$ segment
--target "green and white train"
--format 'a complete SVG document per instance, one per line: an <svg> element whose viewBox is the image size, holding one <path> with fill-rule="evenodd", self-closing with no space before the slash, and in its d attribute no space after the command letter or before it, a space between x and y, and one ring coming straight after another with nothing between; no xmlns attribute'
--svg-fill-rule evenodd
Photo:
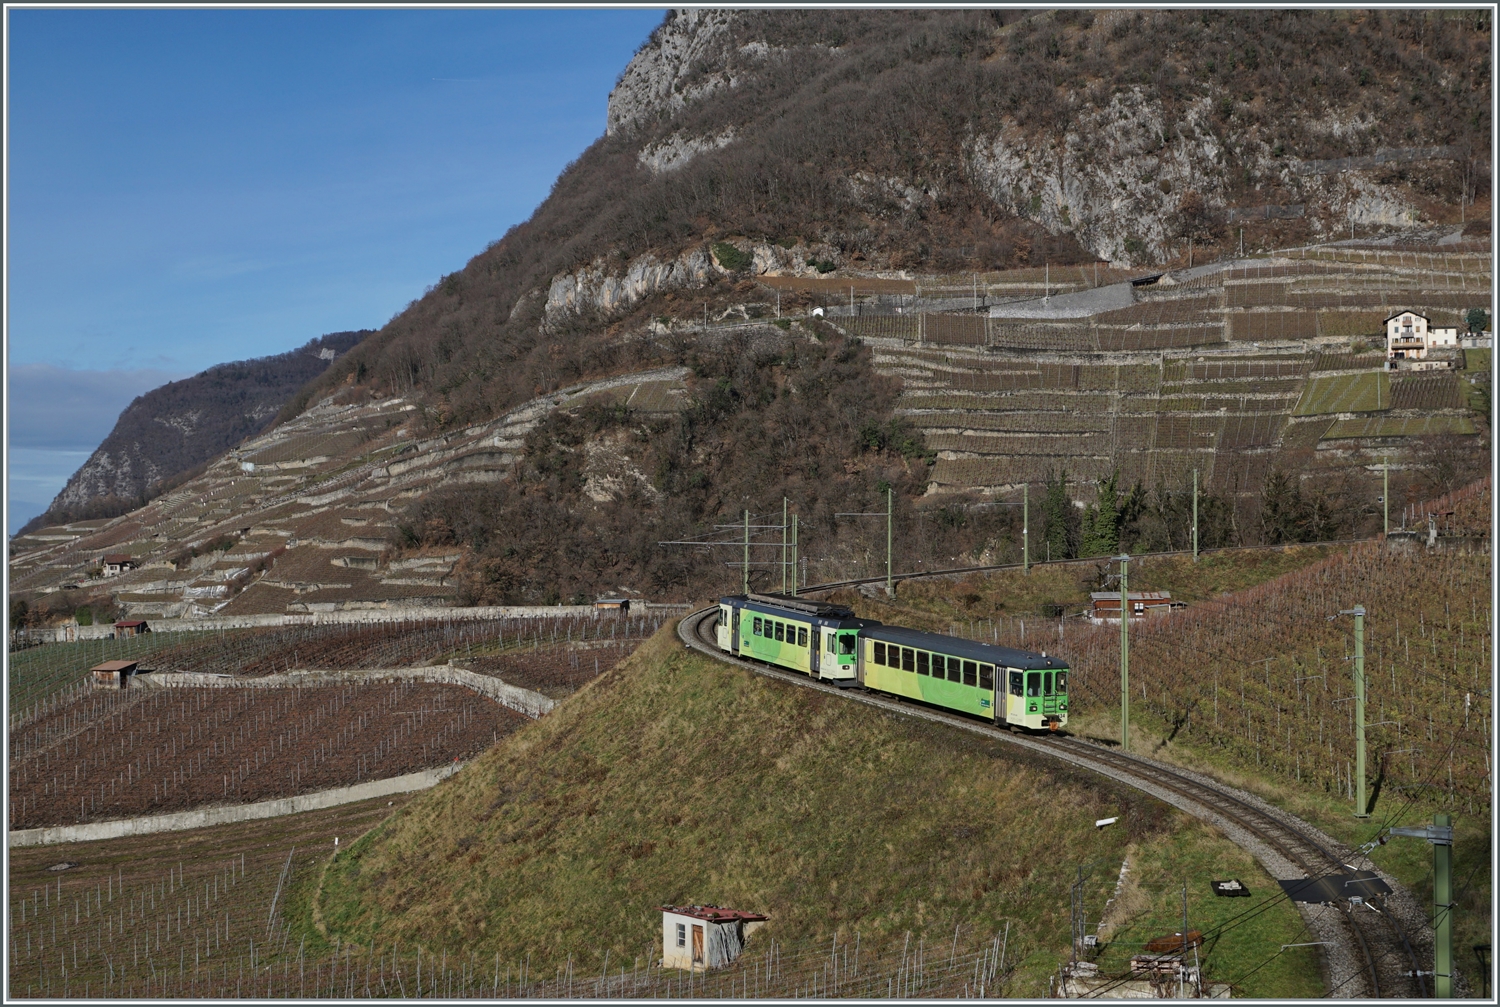
<svg viewBox="0 0 1500 1007"><path fill-rule="evenodd" d="M792 597L751 593L721 598L716 643L724 652L794 670L842 687L861 687L992 720L997 725L1040 731L1055 731L1066 725L1068 714L1068 666L1059 658L856 618L847 607Z"/></svg>

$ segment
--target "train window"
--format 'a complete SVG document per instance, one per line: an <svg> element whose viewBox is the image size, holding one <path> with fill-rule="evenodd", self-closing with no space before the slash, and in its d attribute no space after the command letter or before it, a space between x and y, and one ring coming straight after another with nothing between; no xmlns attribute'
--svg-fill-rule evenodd
<svg viewBox="0 0 1500 1007"><path fill-rule="evenodd" d="M784 642L784 624L778 621L774 625L774 637L779 642Z"/></svg>
<svg viewBox="0 0 1500 1007"><path fill-rule="evenodd" d="M1019 697L1023 695L1023 675L1019 672L1010 672L1010 691L1012 695Z"/></svg>
<svg viewBox="0 0 1500 1007"><path fill-rule="evenodd" d="M855 646L856 636L852 633L840 634L838 639L839 645L839 654L843 656L853 656L855 653Z"/></svg>
<svg viewBox="0 0 1500 1007"><path fill-rule="evenodd" d="M955 658L949 658L947 662L948 679L956 684L962 682L962 660Z"/></svg>
<svg viewBox="0 0 1500 1007"><path fill-rule="evenodd" d="M1059 671L1056 675L1056 690L1058 694L1065 694L1067 690L1067 672L1063 671Z"/></svg>
<svg viewBox="0 0 1500 1007"><path fill-rule="evenodd" d="M1053 672L1045 672L1043 675L1043 694L1047 696L1053 695Z"/></svg>
<svg viewBox="0 0 1500 1007"><path fill-rule="evenodd" d="M873 642L873 660L876 665L882 666L886 666L886 647L884 643L880 642Z"/></svg>
<svg viewBox="0 0 1500 1007"><path fill-rule="evenodd" d="M804 627L799 627L797 631L798 639L796 644L800 647L806 647L808 643L808 630Z"/></svg>
<svg viewBox="0 0 1500 1007"><path fill-rule="evenodd" d="M916 673L920 675L929 675L929 654L926 652L918 651L915 656L916 660ZM936 660L941 660L941 657Z"/></svg>
<svg viewBox="0 0 1500 1007"><path fill-rule="evenodd" d="M965 661L963 664L963 684L970 686L976 685L977 663L972 661Z"/></svg>
<svg viewBox="0 0 1500 1007"><path fill-rule="evenodd" d="M902 669L909 672L915 670L915 653L913 649L909 648L901 648L902 655Z"/></svg>
<svg viewBox="0 0 1500 1007"><path fill-rule="evenodd" d="M753 627L752 631L753 635L759 636L762 635L762 630L763 626L761 618L757 617L753 621Z"/></svg>
<svg viewBox="0 0 1500 1007"><path fill-rule="evenodd" d="M994 666L987 664L981 664L979 667L979 688L989 690L994 689Z"/></svg>
<svg viewBox="0 0 1500 1007"><path fill-rule="evenodd" d="M1041 695L1041 674L1036 672L1027 673L1026 692L1027 697L1037 697Z"/></svg>

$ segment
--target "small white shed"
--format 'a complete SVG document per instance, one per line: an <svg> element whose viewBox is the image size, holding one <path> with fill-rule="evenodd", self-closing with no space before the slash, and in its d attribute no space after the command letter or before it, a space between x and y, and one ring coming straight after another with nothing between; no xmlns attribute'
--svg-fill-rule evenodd
<svg viewBox="0 0 1500 1007"><path fill-rule="evenodd" d="M663 967L694 971L701 971L729 964L740 954L750 933L764 924L768 918L759 914L713 906L662 906L663 918Z"/></svg>

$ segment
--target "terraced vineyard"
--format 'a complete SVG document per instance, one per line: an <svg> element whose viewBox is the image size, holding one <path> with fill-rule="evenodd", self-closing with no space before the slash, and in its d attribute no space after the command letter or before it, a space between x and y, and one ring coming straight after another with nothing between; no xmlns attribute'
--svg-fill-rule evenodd
<svg viewBox="0 0 1500 1007"><path fill-rule="evenodd" d="M1427 310L1436 325L1459 325L1463 309L1488 306L1490 259L1483 255L1366 248L1309 249L1131 290L1134 304L1070 318L1007 317L1004 304L987 317L959 316L939 327L931 316L838 318L835 322L876 345L876 367L904 381L900 412L920 428L939 455L930 477L935 489L1007 495L1064 470L1086 501L1090 484L1117 469L1125 482L1180 484L1197 469L1204 490L1233 499L1242 528L1253 529L1260 484L1273 468L1349 483L1374 499L1381 477L1369 457L1391 462L1398 493L1406 493L1403 472L1425 461L1413 438L1489 434L1451 374L1390 374L1374 347L1389 310L1409 307Z"/></svg>
<svg viewBox="0 0 1500 1007"><path fill-rule="evenodd" d="M395 681L303 688L194 688L115 690L88 693L9 734L11 826L27 828L107 820L184 810L210 802L247 803L390 777L471 757L529 719L458 686Z"/></svg>

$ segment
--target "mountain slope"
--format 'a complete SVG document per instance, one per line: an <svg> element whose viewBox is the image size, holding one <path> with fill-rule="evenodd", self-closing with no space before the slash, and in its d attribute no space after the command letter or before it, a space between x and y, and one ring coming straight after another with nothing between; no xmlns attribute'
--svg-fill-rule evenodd
<svg viewBox="0 0 1500 1007"><path fill-rule="evenodd" d="M21 534L47 524L115 516L141 505L190 470L214 458L247 437L260 432L297 390L324 372L334 358L355 346L368 331L327 334L285 354L217 365L191 377L169 383L136 398L122 413L112 431L68 482L45 512L27 523Z"/></svg>
<svg viewBox="0 0 1500 1007"><path fill-rule="evenodd" d="M534 216L435 287L326 378L326 389L346 377L393 392L423 387L436 423L465 423L610 365L627 333L651 317L693 318L706 296L721 306L736 278L767 273L809 274L821 269L965 271L1104 258L1137 265L1173 258L1188 242L1228 250L1244 228L1247 248L1347 233L1350 220L1364 233L1459 217L1457 202L1489 187L1489 15L1292 11L1043 13L1004 26L979 11L749 11L672 14L632 62L610 100L610 130L565 171ZM748 265L718 258L717 243L736 234L747 240Z"/></svg>

